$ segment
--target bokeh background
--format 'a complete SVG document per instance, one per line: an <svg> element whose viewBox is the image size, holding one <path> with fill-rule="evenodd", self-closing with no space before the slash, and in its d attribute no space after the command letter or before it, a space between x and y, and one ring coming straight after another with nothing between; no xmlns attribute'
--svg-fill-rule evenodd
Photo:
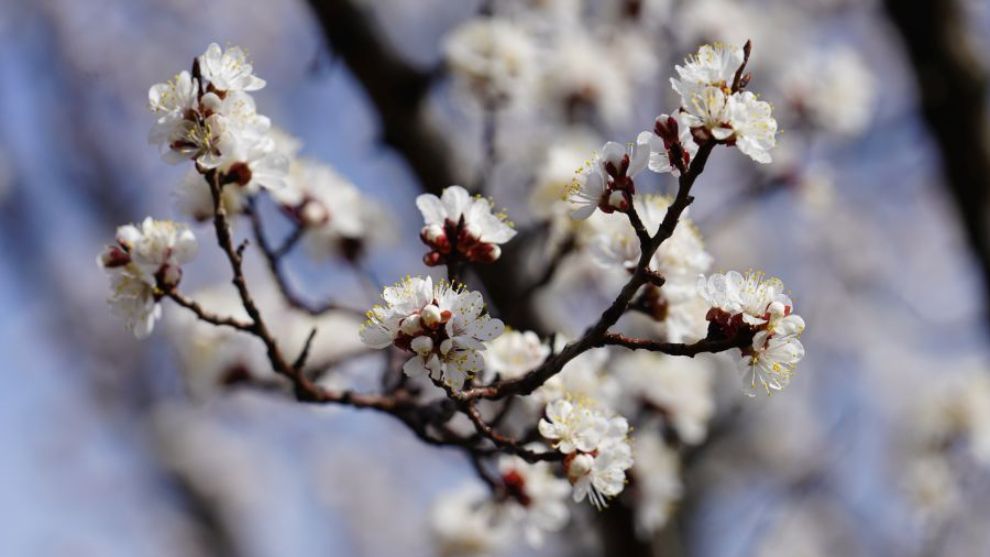
<svg viewBox="0 0 990 557"><path fill-rule="evenodd" d="M705 40L754 41L752 88L776 105L782 125L777 164L759 170L733 150L720 150L698 185L693 213L719 269L761 268L785 280L808 324L806 358L790 388L776 396L750 399L722 393L708 440L687 459L684 497L656 554L718 556L990 555L990 482L987 477L990 412L980 394L990 379L987 295L990 247L986 218L990 173L986 111L990 10L984 0L689 0L591 3L592 17L617 31L610 51L595 60L566 46L539 56L560 75L602 88L581 128L598 142L630 139L673 103L666 82L678 62ZM381 112L350 65L327 34L339 0L197 1L189 0L5 0L0 7L0 385L0 556L285 555L436 555L426 513L437 496L473 476L462 453L422 445L398 422L370 412L304 407L271 393L240 389L206 397L190 395L168 326L138 343L105 308L106 280L93 260L118 225L151 216L177 217L173 190L182 170L164 164L145 138L152 119L146 108L147 88L182 69L211 42L244 46L269 86L255 95L261 112L304 142L303 153L329 163L387 209L393 241L370 254L368 269L384 283L421 270L414 197L423 190L423 174L383 131ZM434 74L422 111L444 150L436 164L467 180L486 167L483 111L462 96L442 65L443 37L483 6L460 0L368 0L356 3L378 38L410 65ZM500 116L490 194L525 226L529 192L550 147L575 139L545 97L533 109ZM316 298L333 293L367 306L374 300L340 264L318 265L299 259L294 273ZM606 299L592 297L587 308L552 304L574 285L549 286L550 301L538 306L553 327L574 334ZM861 70L817 82L819 108L806 104L787 79L813 81L829 52L855 56ZM204 288L226 281L221 254L207 243L182 284ZM593 539L569 529L537 554L600 554ZM956 437L933 449L927 445L937 404L948 407ZM493 1L495 14L554 9L567 1ZM580 35L583 30L547 16L554 33ZM357 360L345 372L358 382L368 366ZM632 4L642 11L635 22L619 17ZM717 377L733 391L734 375L725 368ZM384 93L395 100L411 93L398 87Z"/></svg>

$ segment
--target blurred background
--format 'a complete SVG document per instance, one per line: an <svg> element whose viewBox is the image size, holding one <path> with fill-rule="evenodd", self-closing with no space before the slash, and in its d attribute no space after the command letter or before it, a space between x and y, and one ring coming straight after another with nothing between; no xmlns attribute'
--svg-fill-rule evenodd
<svg viewBox="0 0 990 557"><path fill-rule="evenodd" d="M754 42L751 89L773 104L781 130L773 164L758 167L734 150L720 148L697 185L692 213L719 270L758 268L784 279L809 327L803 339L808 353L789 389L772 397L742 398L731 367L713 358L716 408L704 441L682 452L683 487L671 517L653 537L645 554L712 556L990 556L990 361L990 229L987 218L990 167L986 52L990 46L990 5L983 0L496 0L484 3L456 0L271 0L264 2L165 0L5 0L0 6L0 376L0 556L271 555L444 555L430 527L429 509L442 494L474 478L463 453L421 444L403 425L387 416L341 408L311 408L262 389L218 389L188 345L194 326L167 303L165 323L147 340L137 342L106 309L107 280L94 261L118 225L154 217L185 219L175 193L183 169L165 164L145 138L154 119L147 109L147 89L187 67L212 42L245 47L268 87L256 93L259 111L302 142L301 153L329 164L383 209L380 243L366 256L366 271L381 284L423 271L414 196L455 183L481 185L520 227L525 254L506 258L530 274L553 255L555 229L538 192L553 196L587 155L607 140L628 141L677 104L667 82L675 65L705 41ZM579 249L535 295L522 297L517 273L499 267L477 279L508 323L577 334L612 296L580 260ZM530 36L518 56L533 67L522 92L496 107L476 102L469 74L447 62L452 34L467 21L494 13ZM376 297L342 260L314 262L300 254L291 258L293 277L315 301L329 294L367 308ZM500 554L600 555L612 548L575 522L538 551L515 545ZM228 288L225 261L208 240L209 228L199 228L202 251L182 283L188 291ZM320 340L340 351L357 344L355 323L340 320L321 325ZM328 380L360 385L379 364L359 357ZM248 256L249 275L263 285L264 263ZM653 177L646 190L670 191L670 181ZM226 338L203 339L207 353Z"/></svg>

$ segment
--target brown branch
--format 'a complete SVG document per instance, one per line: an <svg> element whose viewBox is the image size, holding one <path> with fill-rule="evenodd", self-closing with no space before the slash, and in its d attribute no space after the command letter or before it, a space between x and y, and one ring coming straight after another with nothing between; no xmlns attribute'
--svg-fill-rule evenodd
<svg viewBox="0 0 990 557"><path fill-rule="evenodd" d="M268 241L265 235L263 225L253 199L247 212L252 228L253 234L268 267L284 299L289 306L313 316L320 316L333 311L347 313L363 317L365 313L359 309L347 307L333 301L326 301L315 305L308 302L298 295L290 284L282 266L282 258L289 253L305 230L297 226L293 232L278 248L274 248Z"/></svg>
<svg viewBox="0 0 990 557"><path fill-rule="evenodd" d="M649 282L648 265L654 254L661 244L671 236L679 221L680 216L693 200L690 194L691 189L698 176L702 173L715 143L710 141L701 145L688 171L680 175L678 192L655 235L649 238L647 244L641 246L641 254L635 270L612 304L607 308L597 322L588 329L581 338L565 346L561 352L534 370L516 379L499 382L489 386L466 390L455 395L462 400L470 400L479 398L496 399L511 395L523 395L531 393L560 371L571 360L584 352L601 344L607 332L625 312L631 300L643 284Z"/></svg>
<svg viewBox="0 0 990 557"><path fill-rule="evenodd" d="M317 328L313 327L308 335L301 351L297 358L293 363L293 367L296 371L302 369L305 364L310 352L311 346L317 332Z"/></svg>
<svg viewBox="0 0 990 557"><path fill-rule="evenodd" d="M745 336L740 335L736 337L725 339L706 339L690 344L663 342L646 339L629 337L615 333L606 333L599 346L619 346L635 350L644 350L664 353L669 355L694 357L699 354L708 353L716 353L744 346L746 341Z"/></svg>
<svg viewBox="0 0 990 557"><path fill-rule="evenodd" d="M214 325L229 327L246 332L252 333L254 329L252 323L227 316L221 316L207 310L194 300L183 295L173 288L165 290L165 295L174 301L179 305L192 311L200 320Z"/></svg>
<svg viewBox="0 0 990 557"><path fill-rule="evenodd" d="M563 460L564 455L557 451L535 451L525 448L516 440L499 433L484 420L474 402L470 401L464 405L463 410L477 430L484 438L492 442L496 446L520 457L528 462L549 461L558 461Z"/></svg>

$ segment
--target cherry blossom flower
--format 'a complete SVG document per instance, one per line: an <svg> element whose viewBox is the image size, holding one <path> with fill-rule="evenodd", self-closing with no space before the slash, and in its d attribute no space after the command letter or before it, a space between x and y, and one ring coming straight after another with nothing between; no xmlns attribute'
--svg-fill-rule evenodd
<svg viewBox="0 0 990 557"><path fill-rule="evenodd" d="M432 278L411 277L385 289L383 295L386 306L375 306L368 314L368 319L360 331L361 339L367 346L380 349L392 345L415 354L403 366L404 373L412 377L427 375L434 381L440 381L454 389L461 389L467 378L484 369L484 360L480 352L486 349L485 342L493 340L502 334L504 327L502 322L484 313L484 304L481 294L443 282L433 283Z"/></svg>
<svg viewBox="0 0 990 557"><path fill-rule="evenodd" d="M537 62L537 52L532 40L527 32L511 22L497 18L486 17L473 19L456 28L444 42L444 50L448 67L462 86L485 102L502 102L512 99L526 101L533 84Z"/></svg>
<svg viewBox="0 0 990 557"><path fill-rule="evenodd" d="M508 379L520 377L542 364L550 352L549 347L543 343L535 332L529 331L507 331L492 342L485 354L487 369L493 374L498 373L501 379Z"/></svg>
<svg viewBox="0 0 990 557"><path fill-rule="evenodd" d="M224 50L216 43L211 43L204 54L197 58L200 74L204 83L213 89L221 91L251 91L258 90L264 87L266 82L253 74L253 67L248 61L246 53L239 47L232 47Z"/></svg>
<svg viewBox="0 0 990 557"><path fill-rule="evenodd" d="M677 502L681 497L684 489L680 476L680 462L677 452L665 444L660 433L647 431L634 435L633 446L636 458L631 472L636 481L635 502L635 519L637 534L645 540L657 532L667 523Z"/></svg>
<svg viewBox="0 0 990 557"><path fill-rule="evenodd" d="M235 183L249 193L254 193L259 187L279 188L288 168L288 159L275 151L274 140L269 136L270 120L257 113L254 100L247 92L264 87L264 81L255 77L241 50L235 47L223 53L217 44L211 44L206 53L199 58L195 67L200 77L183 71L169 82L153 85L149 91L149 108L159 116L149 135L149 142L159 145L164 161L172 163L194 160L200 173L213 170L221 174L223 183Z"/></svg>
<svg viewBox="0 0 990 557"><path fill-rule="evenodd" d="M528 544L536 548L542 545L545 532L555 532L561 530L569 519L569 511L565 500L572 489L567 481L554 475L551 470L549 463L543 461L530 464L518 456L504 455L498 461L498 470L508 498L503 504L512 522L520 526Z"/></svg>
<svg viewBox="0 0 990 557"><path fill-rule="evenodd" d="M300 157L292 160L286 182L286 187L272 192L273 197L287 214L304 229L304 240L313 256L322 257L338 254L351 261L363 253L369 241L383 241L388 234L384 209L361 193L357 186L352 183L330 166L309 158Z"/></svg>
<svg viewBox="0 0 990 557"><path fill-rule="evenodd" d="M672 87L682 98L682 105L689 105L692 101L702 90L711 87L721 90L727 94L731 93L730 89L735 75L745 59L743 48L736 45L726 45L719 42L712 45L704 45L700 47L696 54L688 58L683 65L674 66L678 77L670 79Z"/></svg>
<svg viewBox="0 0 990 557"><path fill-rule="evenodd" d="M707 278L703 276L698 279L698 291L711 307L707 317L717 334L730 338L736 335L753 335L751 344L742 348L740 361L744 377L744 386L750 395L758 384L769 394L772 390L781 390L787 385L796 365L805 355L804 349L797 337L804 331L805 323L801 317L792 313L793 303L783 291L783 285L779 279L773 278L768 279L761 273L748 272L745 276L733 271L726 274L714 274Z"/></svg>
<svg viewBox="0 0 990 557"><path fill-rule="evenodd" d="M745 59L744 51L740 47L717 44L702 46L694 57L689 58L684 66L675 67L680 78L671 78L672 88L681 95L682 124L689 128L697 141L713 140L736 146L754 161L765 164L771 162L770 150L775 146L777 126L770 105L749 92L738 91L733 88L735 76Z"/></svg>
<svg viewBox="0 0 990 557"><path fill-rule="evenodd" d="M170 288L178 285L182 275L181 265L191 260L196 253L197 243L194 234L183 225L169 221L156 221L149 217L142 222L141 226L127 225L118 228L115 243L107 247L98 259L98 264L107 271L111 282L111 294L107 301L113 312L123 319L128 329L139 338L147 337L153 329L155 321L162 315L158 302L163 294L160 288Z"/></svg>
<svg viewBox="0 0 990 557"><path fill-rule="evenodd" d="M416 203L422 214L425 222L420 234L422 241L432 249L424 258L425 263L432 266L447 263L454 254L472 262L490 263L498 259L501 254L500 244L506 243L517 234L504 214L493 213L491 201L480 196L472 197L464 188L455 185L444 189L441 198L431 194L423 194L417 197Z"/></svg>
<svg viewBox="0 0 990 557"><path fill-rule="evenodd" d="M542 436L552 441L554 448L566 455L564 463L567 476L574 488L573 499L578 502L587 497L595 507L601 508L606 505L606 500L619 494L624 487L626 470L633 465L631 449L627 438L629 427L625 418L618 416L610 417L600 410L581 403L574 403L566 399L557 399L546 406L546 418L540 420L538 428Z"/></svg>

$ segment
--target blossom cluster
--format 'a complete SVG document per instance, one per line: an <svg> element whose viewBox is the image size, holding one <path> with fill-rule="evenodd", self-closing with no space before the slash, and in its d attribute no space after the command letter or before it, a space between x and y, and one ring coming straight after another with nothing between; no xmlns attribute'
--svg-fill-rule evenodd
<svg viewBox="0 0 990 557"><path fill-rule="evenodd" d="M273 188L283 187L289 160L275 150L275 141L270 133L270 120L257 112L255 103L250 93L264 87L266 82L255 75L244 51L237 46L224 50L214 42L193 64L192 72L183 71L167 82L154 85L148 92L149 108L159 116L149 135L149 142L159 145L164 161L172 163L193 160L200 172L214 171L220 175L222 183L233 183L251 193L260 187Z"/></svg>
<svg viewBox="0 0 990 557"><path fill-rule="evenodd" d="M777 124L770 105L744 89L748 82L747 74L743 74L748 57L747 48L718 44L704 46L682 66L676 66L678 78L671 78L671 85L680 97L681 105L675 113L658 115L653 130L642 131L633 143L626 145L608 141L596 156L579 170L579 175L568 189L567 195L573 206L572 217L586 219L598 208L605 213L628 210L636 192L634 176L646 168L658 173L669 173L678 176L689 167L701 144L716 143L735 147L757 162L770 163L770 152L776 144Z"/></svg>
<svg viewBox="0 0 990 557"><path fill-rule="evenodd" d="M178 286L182 276L182 265L193 258L197 250L197 239L186 226L175 222L154 220L148 217L139 225L125 225L118 228L115 243L108 246L98 258L98 264L107 271L111 284L111 293L108 301L113 311L123 319L128 329L139 338L148 337L161 313L160 300L165 290Z"/></svg>
<svg viewBox="0 0 990 557"><path fill-rule="evenodd" d="M744 385L753 392L760 385L769 393L773 390L781 390L789 383L794 367L806 354L799 338L805 327L804 319L793 313L793 304L779 279L765 277L762 273L754 272L743 274L732 271L725 274L716 274L698 279L698 291L710 306L707 317L717 337L752 339L741 347L741 366L744 372Z"/></svg>
<svg viewBox="0 0 990 557"><path fill-rule="evenodd" d="M360 331L362 341L371 348L384 348L391 345L413 354L403 366L404 373L412 377L427 376L454 389L461 389L467 379L484 369L484 360L481 353L485 348L485 342L497 338L504 330L503 322L486 314L481 293L467 290L462 286L441 282L434 283L431 277L409 277L395 285L385 288L383 295L384 305L375 306L368 313L368 319Z"/></svg>
<svg viewBox="0 0 990 557"><path fill-rule="evenodd" d="M539 431L544 437L553 442L555 448L565 455L564 465L567 476L574 488L573 497L575 501L580 501L587 497L596 508L604 507L608 499L619 494L625 486L625 472L633 465L632 450L628 439L629 425L625 418L618 416L609 416L602 411L582 403L576 403L566 399L557 399L546 407L546 418L539 421Z"/></svg>

